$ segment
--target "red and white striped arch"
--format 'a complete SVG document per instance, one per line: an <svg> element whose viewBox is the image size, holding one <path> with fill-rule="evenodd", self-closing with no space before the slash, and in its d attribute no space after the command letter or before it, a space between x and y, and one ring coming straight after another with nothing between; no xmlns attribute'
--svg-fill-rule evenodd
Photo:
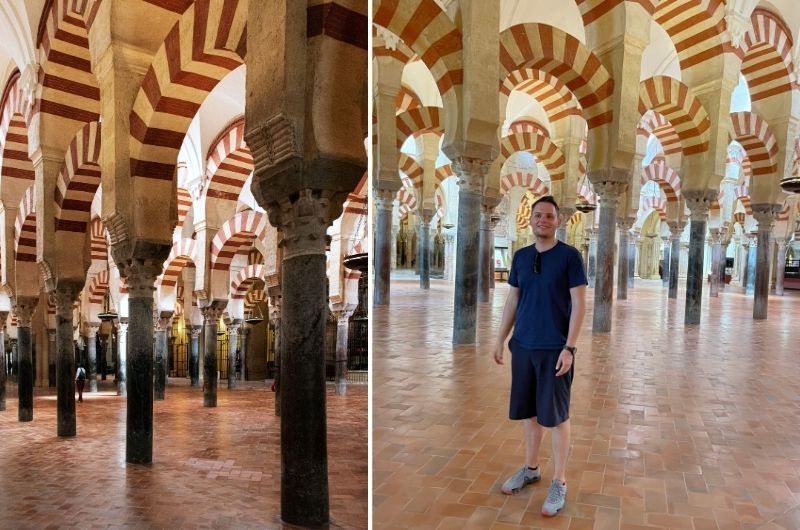
<svg viewBox="0 0 800 530"><path fill-rule="evenodd" d="M396 114L400 114L409 110L423 106L419 96L409 87L402 85L396 97Z"/></svg>
<svg viewBox="0 0 800 530"><path fill-rule="evenodd" d="M723 202L724 196L724 189L721 184L719 191L718 189L717 197L711 201L710 206L710 212L715 215L719 215L721 210L721 206Z"/></svg>
<svg viewBox="0 0 800 530"><path fill-rule="evenodd" d="M212 145L208 158L206 176L207 181L206 196L229 201L237 201L245 182L253 170L254 166L252 155L244 140L244 117L236 120L223 131Z"/></svg>
<svg viewBox="0 0 800 530"><path fill-rule="evenodd" d="M540 134L543 136L550 138L550 133L547 128L536 121L528 118L517 120L508 127L508 134L525 133Z"/></svg>
<svg viewBox="0 0 800 530"><path fill-rule="evenodd" d="M636 134L647 137L652 134L658 139L663 149L664 155L680 154L682 150L680 139L671 123L664 116L657 112L650 110L645 113Z"/></svg>
<svg viewBox="0 0 800 530"><path fill-rule="evenodd" d="M106 236L106 230L102 221L99 217L95 217L91 220L90 227L90 244L91 260L105 262L108 258L108 246Z"/></svg>
<svg viewBox="0 0 800 530"><path fill-rule="evenodd" d="M501 178L500 189L500 198L511 189L518 186L529 190L536 195L545 195L549 193L549 188L537 175L527 172L517 172L508 173Z"/></svg>
<svg viewBox="0 0 800 530"><path fill-rule="evenodd" d="M456 174L453 168L452 164L446 164L436 168L435 175L436 186L438 187L440 184L442 182L449 177L456 176Z"/></svg>
<svg viewBox="0 0 800 530"><path fill-rule="evenodd" d="M514 26L503 31L500 36L500 80L502 84L512 72L522 69L540 70L558 77L577 99L583 109L583 115L590 129L611 122L613 115L611 100L613 92L614 82L598 58L584 45L574 37L559 29L543 24L528 23Z"/></svg>
<svg viewBox="0 0 800 530"><path fill-rule="evenodd" d="M501 139L499 161L502 166L509 157L515 153L521 151L525 151L534 155L540 163L546 167L550 175L551 182L561 180L565 177L565 158L560 148L547 137L540 134L526 133L517 133L506 136Z"/></svg>
<svg viewBox="0 0 800 530"><path fill-rule="evenodd" d="M88 294L90 304L102 304L104 296L108 290L109 272L107 269L102 269L93 276L89 284Z"/></svg>
<svg viewBox="0 0 800 530"><path fill-rule="evenodd" d="M709 59L722 56L727 44L725 16L725 2L718 0L674 0L660 2L654 11L654 19L669 35L677 51L681 69L685 70L702 63Z"/></svg>
<svg viewBox="0 0 800 530"><path fill-rule="evenodd" d="M626 0L576 0L584 25L587 28L597 20L605 15L621 4ZM635 2L644 8L651 16L655 11L655 4L659 0L635 0Z"/></svg>
<svg viewBox="0 0 800 530"><path fill-rule="evenodd" d="M741 72L747 81L751 101L757 101L774 95L791 91L794 74L794 68L791 54L793 45L791 32L784 22L778 16L762 7L757 7L750 16L752 25L745 34L741 48L744 54L742 62Z"/></svg>
<svg viewBox="0 0 800 530"><path fill-rule="evenodd" d="M639 99L639 112L643 115L649 110L659 113L671 123L675 132L680 139L682 151L685 156L704 152L708 149L711 124L706 112L699 100L693 95L688 87L676 79L665 76L655 76L640 82Z"/></svg>
<svg viewBox="0 0 800 530"><path fill-rule="evenodd" d="M230 264L235 255L242 252L248 253L253 244L255 238L263 239L266 230L267 218L263 213L252 210L245 210L235 215L224 223L212 240L210 261L212 270L229 270Z"/></svg>
<svg viewBox="0 0 800 530"><path fill-rule="evenodd" d="M433 133L441 136L443 131L440 119L441 108L437 107L418 107L397 115L396 119L397 131L397 147L400 148L409 136L427 133Z"/></svg>
<svg viewBox="0 0 800 530"><path fill-rule="evenodd" d="M399 158L399 168L410 180L414 188L421 188L423 185L423 168L411 155L404 153L400 153Z"/></svg>
<svg viewBox="0 0 800 530"><path fill-rule="evenodd" d="M42 86L41 97L36 101L34 112L40 112L43 120L46 115L56 119L41 131L66 131L70 136L80 127L76 122L86 123L98 121L100 116L100 93L96 79L93 73L89 48L88 31L99 7L100 1L74 0L56 0L51 3L45 21L40 45L44 58L42 62Z"/></svg>
<svg viewBox="0 0 800 530"><path fill-rule="evenodd" d="M266 302L268 298L266 294L263 290L251 290L246 294L244 304L245 308L249 310L251 308L257 303L262 303Z"/></svg>
<svg viewBox="0 0 800 530"><path fill-rule="evenodd" d="M734 187L734 195L744 208L747 215L752 215L751 200L749 193L749 186L745 185L742 185Z"/></svg>
<svg viewBox="0 0 800 530"><path fill-rule="evenodd" d="M744 212L735 212L733 215L733 222L734 224L738 223L741 227L743 232L745 228L746 213Z"/></svg>
<svg viewBox="0 0 800 530"><path fill-rule="evenodd" d="M176 227L177 229L181 229L189 211L192 207L193 203L191 195L188 190L178 187L177 189L178 221Z"/></svg>
<svg viewBox="0 0 800 530"><path fill-rule="evenodd" d="M568 116L574 115L581 116L582 112L580 105L568 88L561 80L547 72L541 70L528 68L522 68L510 72L506 78L501 81L500 93L508 97L513 90L521 91L535 98L541 105L547 116L550 123L554 123Z"/></svg>
<svg viewBox="0 0 800 530"><path fill-rule="evenodd" d="M416 211L418 203L414 191L404 186L399 189L396 197L399 202L399 214L401 218L410 211Z"/></svg>
<svg viewBox="0 0 800 530"><path fill-rule="evenodd" d="M196 241L193 239L183 238L174 243L170 253L164 264L164 271L158 281L158 285L162 287L171 287L176 286L182 270L186 266L196 266Z"/></svg>
<svg viewBox="0 0 800 530"><path fill-rule="evenodd" d="M667 221L666 208L666 201L661 197L649 196L642 199L640 203L640 210L643 212L647 212L651 210L656 210L662 221Z"/></svg>
<svg viewBox="0 0 800 530"><path fill-rule="evenodd" d="M792 204L786 200L785 200L780 211L776 215L775 221L788 221L790 216Z"/></svg>
<svg viewBox="0 0 800 530"><path fill-rule="evenodd" d="M777 164L774 158L778 153L778 144L768 124L759 115L744 111L731 113L732 133L732 139L738 141L742 146L750 162L753 176L768 175L774 174L777 170Z"/></svg>
<svg viewBox="0 0 800 530"><path fill-rule="evenodd" d="M373 23L382 26L395 34L418 55L432 73L440 93L444 97L452 88L463 84L462 34L438 4L433 0L374 0L373 5Z"/></svg>
<svg viewBox="0 0 800 530"><path fill-rule="evenodd" d="M36 210L34 185L32 184L25 192L19 204L19 208L15 223L15 250L16 254L15 259L18 262L36 262Z"/></svg>
<svg viewBox="0 0 800 530"><path fill-rule="evenodd" d="M680 194L681 184L680 177L673 169L662 163L657 164L651 164L645 167L642 172L641 181L642 186L649 181L653 181L657 183L660 188L664 193L668 202L676 202Z"/></svg>
<svg viewBox="0 0 800 530"><path fill-rule="evenodd" d="M260 280L266 283L266 268L262 265L249 265L238 272L236 276L231 283L230 293L232 299L241 299L245 298L248 292L256 280Z"/></svg>
<svg viewBox="0 0 800 530"><path fill-rule="evenodd" d="M28 132L31 109L26 103L24 94L20 87L19 79L20 75L16 72L9 82L0 118L0 144L2 144L2 168L0 168L0 175L3 179L10 178L33 181L35 177L34 169L28 155Z"/></svg>
<svg viewBox="0 0 800 530"><path fill-rule="evenodd" d="M55 231L85 232L87 224L90 220L91 206L98 188L101 182L100 155L101 151L101 124L97 122L91 122L84 125L78 132L67 149L64 163L60 171L56 185L55 194Z"/></svg>
<svg viewBox="0 0 800 530"><path fill-rule="evenodd" d="M208 94L224 76L242 64L246 46L247 1L239 0L196 0L184 13L169 32L164 42L157 52L136 96L130 117L131 143L131 177L173 181L178 152L191 121Z"/></svg>

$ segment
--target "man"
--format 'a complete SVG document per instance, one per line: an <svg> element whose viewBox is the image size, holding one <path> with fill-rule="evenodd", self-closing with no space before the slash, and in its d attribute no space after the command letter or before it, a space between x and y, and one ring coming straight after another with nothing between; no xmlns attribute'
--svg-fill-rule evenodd
<svg viewBox="0 0 800 530"><path fill-rule="evenodd" d="M516 252L508 281L509 290L494 351L495 363L503 364L504 343L513 325L514 330L509 346L512 356L512 379L509 417L513 420L522 420L524 424L526 455L525 465L502 485L501 492L513 495L528 484L542 479L538 458L545 427L552 429L554 476L542 509L543 516L554 516L563 508L567 492L566 466L570 443L569 403L577 341L585 311L586 277L581 256L575 248L556 240L555 234L560 224L558 204L550 195L534 201L531 220L535 243Z"/></svg>
<svg viewBox="0 0 800 530"><path fill-rule="evenodd" d="M82 396L86 379L86 372L85 368L81 365L79 365L76 371L76 386L78 393L79 398L78 401L82 403Z"/></svg>

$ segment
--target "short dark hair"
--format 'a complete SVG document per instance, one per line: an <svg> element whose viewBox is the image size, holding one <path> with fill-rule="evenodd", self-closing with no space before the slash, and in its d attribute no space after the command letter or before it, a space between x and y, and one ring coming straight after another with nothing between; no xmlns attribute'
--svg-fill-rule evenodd
<svg viewBox="0 0 800 530"><path fill-rule="evenodd" d="M537 199L533 204L531 209L534 210L537 204L542 203L547 203L552 204L555 208L558 215L560 211L558 204L552 195L546 195Z"/></svg>

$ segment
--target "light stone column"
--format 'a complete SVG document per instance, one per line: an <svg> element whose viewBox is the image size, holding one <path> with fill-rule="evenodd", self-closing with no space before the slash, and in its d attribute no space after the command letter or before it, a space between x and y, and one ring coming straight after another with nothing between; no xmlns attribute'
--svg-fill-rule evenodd
<svg viewBox="0 0 800 530"><path fill-rule="evenodd" d="M709 293L711 297L718 297L719 289L719 265L721 257L721 234L719 229L711 229L710 232L712 243L712 260L710 272L710 276L711 280Z"/></svg>
<svg viewBox="0 0 800 530"><path fill-rule="evenodd" d="M120 271L127 279L129 294L129 328L127 388L126 462L137 464L152 464L153 431L154 353L154 327L153 318L155 282L162 271L163 258L145 258L132 258L120 266Z"/></svg>
<svg viewBox="0 0 800 530"><path fill-rule="evenodd" d="M716 193L706 190L690 191L684 193L686 204L691 213L690 236L686 291L685 314L685 324L699 324L701 319L702 302L703 276L704 268L703 264L707 217L712 199L711 195Z"/></svg>
<svg viewBox="0 0 800 530"><path fill-rule="evenodd" d="M668 289L669 285L670 267L670 253L671 249L670 238L669 236L662 236L663 248L663 255L662 278L662 288Z"/></svg>
<svg viewBox="0 0 800 530"><path fill-rule="evenodd" d="M100 325L99 323L88 323L87 328L88 335L87 338L87 348L88 366L87 368L88 392L94 393L98 393L97 374L97 335Z"/></svg>
<svg viewBox="0 0 800 530"><path fill-rule="evenodd" d="M775 294L779 296L784 296L784 282L787 246L787 242L785 238L778 238L777 240L778 250L776 264L776 273ZM1 312L0 316L2 316Z"/></svg>
<svg viewBox="0 0 800 530"><path fill-rule="evenodd" d="M452 234L444 234L445 242L445 264L444 279L450 282L454 282L455 278L456 248L456 236Z"/></svg>
<svg viewBox="0 0 800 530"><path fill-rule="evenodd" d="M431 250L430 223L434 212L427 210L420 209L418 219L419 219L418 230L418 257L419 285L422 290L430 290L430 272Z"/></svg>
<svg viewBox="0 0 800 530"><path fill-rule="evenodd" d="M73 337L73 306L83 286L81 282L67 282L61 281L50 295L56 306L56 340L57 344L56 357L57 403L57 435L62 437L76 436L75 383L76 366L75 359L75 345Z"/></svg>
<svg viewBox="0 0 800 530"><path fill-rule="evenodd" d="M671 244L669 273L668 298L677 299L678 286L680 267L680 259L681 237L685 227L684 223L670 221L668 224L671 234Z"/></svg>
<svg viewBox="0 0 800 530"><path fill-rule="evenodd" d="M189 364L190 386L195 387L199 386L199 339L200 335L203 330L203 326L191 326L189 329L190 334L189 355Z"/></svg>
<svg viewBox="0 0 800 530"><path fill-rule="evenodd" d="M336 395L345 395L347 386L347 370L348 348L349 322L354 310L341 310L333 312L337 319L337 335L336 352L335 385Z"/></svg>
<svg viewBox="0 0 800 530"><path fill-rule="evenodd" d="M117 336L118 362L116 378L118 383L117 386L117 396L127 396L127 342L128 318L119 318L116 324L117 330Z"/></svg>
<svg viewBox="0 0 800 530"><path fill-rule="evenodd" d="M33 420L33 391L34 383L32 357L32 348L31 325L32 316L38 302L38 297L26 297L20 296L15 299L12 309L17 319L18 359L18 375L17 379L18 389L18 421L27 422Z"/></svg>
<svg viewBox="0 0 800 530"><path fill-rule="evenodd" d="M397 240L398 226L393 224L392 223L391 236L391 265L390 270L397 270Z"/></svg>
<svg viewBox="0 0 800 530"><path fill-rule="evenodd" d="M753 318L757 320L767 319L768 309L770 263L770 235L773 227L776 214L780 211L780 205L766 203L752 204L753 215L758 223L757 261L755 275L754 303Z"/></svg>
<svg viewBox="0 0 800 530"><path fill-rule="evenodd" d="M491 301L490 290L492 286L493 274L493 261L494 237L492 217L496 206L500 201L493 197L484 197L481 211L480 226L479 253L479 270L477 299L478 303L487 303Z"/></svg>
<svg viewBox="0 0 800 530"><path fill-rule="evenodd" d="M556 231L556 239L561 242L567 243L567 226L569 219L573 216L576 211L575 209L570 207L564 206L560 206L559 210L560 224L559 228Z"/></svg>
<svg viewBox="0 0 800 530"><path fill-rule="evenodd" d="M275 334L275 377L274 381L275 385L275 416L281 416L281 367L282 349L281 332L282 328L281 323L281 297L271 297L269 308L269 320Z"/></svg>
<svg viewBox="0 0 800 530"><path fill-rule="evenodd" d="M165 395L167 364L167 354L168 344L167 331L170 325L170 320L173 312L162 312L156 314L154 318L155 340L154 363L154 400L165 400Z"/></svg>
<svg viewBox="0 0 800 530"><path fill-rule="evenodd" d="M457 254L454 302L454 315L452 344L474 344L476 339L476 318L478 281L480 258L480 216L484 179L489 167L489 162L475 158L459 157L455 162L460 185L459 194L457 241Z"/></svg>
<svg viewBox="0 0 800 530"><path fill-rule="evenodd" d="M617 207L620 196L625 190L627 186L625 182L605 180L594 183L594 188L599 200L599 209L598 240L593 321L593 333L609 332L611 328L611 322L613 299L613 292L615 241L615 221L617 217Z"/></svg>
<svg viewBox="0 0 800 530"><path fill-rule="evenodd" d="M719 289L721 291L725 289L725 277L728 243L729 245L728 231L727 226L720 227L720 259L716 273L718 277Z"/></svg>
<svg viewBox="0 0 800 530"><path fill-rule="evenodd" d="M228 370L227 388L230 390L236 388L236 357L238 353L238 337L241 326L241 319L235 319L228 325L229 341Z"/></svg>
<svg viewBox="0 0 800 530"><path fill-rule="evenodd" d="M217 339L218 323L226 305L222 302L215 301L201 310L204 316L204 332L203 385L203 403L204 407L217 407L217 389L218 385L217 370Z"/></svg>
<svg viewBox="0 0 800 530"><path fill-rule="evenodd" d="M248 341L248 337L251 331L250 326L243 323L240 330L241 338L241 347L240 351L241 361L241 382L247 381L247 359Z"/></svg>
<svg viewBox="0 0 800 530"><path fill-rule="evenodd" d="M640 262L641 250L643 242L639 233L633 231L629 240L628 264L627 287L629 289L634 289L634 275L638 268L640 268Z"/></svg>
<svg viewBox="0 0 800 530"><path fill-rule="evenodd" d="M4 311L0 311L0 411L6 411L6 393L7 371L5 348L5 332L8 312Z"/></svg>
<svg viewBox="0 0 800 530"><path fill-rule="evenodd" d="M630 247L629 240L630 230L635 219L627 218L617 218L616 225L619 232L619 251L617 274L617 299L622 300L627 299L628 279L630 262L629 257Z"/></svg>
<svg viewBox="0 0 800 530"><path fill-rule="evenodd" d="M745 287L745 294L754 294L755 286L757 259L757 235L751 234L746 236L748 241L745 245L746 250Z"/></svg>
<svg viewBox="0 0 800 530"><path fill-rule="evenodd" d="M392 232L392 215L395 192L390 190L376 190L375 198L376 216L374 235L375 239L374 276L374 289L373 293L375 305L390 305L390 273L391 272L393 239Z"/></svg>
<svg viewBox="0 0 800 530"><path fill-rule="evenodd" d="M594 288L596 284L597 260L597 240L595 232L593 230L588 232L589 234L589 241L587 259L587 265L588 287Z"/></svg>

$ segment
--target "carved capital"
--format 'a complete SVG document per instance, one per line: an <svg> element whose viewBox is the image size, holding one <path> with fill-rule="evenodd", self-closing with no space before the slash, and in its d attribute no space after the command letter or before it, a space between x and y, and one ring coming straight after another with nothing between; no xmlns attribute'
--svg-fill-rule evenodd
<svg viewBox="0 0 800 530"><path fill-rule="evenodd" d="M73 309L82 288L78 282L66 282L62 281L57 283L55 290L49 292L51 302L55 305L57 316L68 319L72 317Z"/></svg>
<svg viewBox="0 0 800 530"><path fill-rule="evenodd" d="M668 224L672 237L679 237L683 232L685 228L685 223L674 221L670 221L666 224Z"/></svg>
<svg viewBox="0 0 800 530"><path fill-rule="evenodd" d="M54 329L49 329L47 330L48 340L50 342L54 342L56 339L56 330Z"/></svg>
<svg viewBox="0 0 800 530"><path fill-rule="evenodd" d="M771 230L774 224L776 215L780 212L781 206L777 204L764 203L752 204L752 210L754 219L758 222L758 232L767 232Z"/></svg>
<svg viewBox="0 0 800 530"><path fill-rule="evenodd" d="M141 259L133 258L119 265L121 275L127 279L128 289L130 298L152 298L156 288L155 281L162 271L163 260L159 261L151 259Z"/></svg>
<svg viewBox="0 0 800 530"><path fill-rule="evenodd" d="M316 193L312 190L307 188L301 191L298 197L284 200L276 207L270 208L270 221L282 232L283 237L279 244L283 251L284 260L298 256L324 254L326 249L327 240L326 231L329 224L329 198L324 194Z"/></svg>
<svg viewBox="0 0 800 530"><path fill-rule="evenodd" d="M485 178L491 165L491 161L476 158L460 156L454 160L454 165L458 178L458 182L461 189L467 192L482 195L485 182Z"/></svg>
<svg viewBox="0 0 800 530"><path fill-rule="evenodd" d="M617 203L627 187L627 183L612 181L602 181L594 184L594 189L597 196L599 205L603 208L612 207L616 207Z"/></svg>
<svg viewBox="0 0 800 530"><path fill-rule="evenodd" d="M624 218L617 218L616 221L617 228L621 231L629 231L632 227L636 219L626 217Z"/></svg>
<svg viewBox="0 0 800 530"><path fill-rule="evenodd" d="M20 328L30 328L32 316L38 303L38 297L18 296L13 301L12 309L17 319L17 326Z"/></svg>
<svg viewBox="0 0 800 530"><path fill-rule="evenodd" d="M234 319L231 323L227 325L228 333L233 337L239 334L241 329L242 324L240 319Z"/></svg>
<svg viewBox="0 0 800 530"><path fill-rule="evenodd" d="M690 219L694 221L706 221L711 204L717 199L717 192L713 190L689 190L682 193L686 202L686 207L691 211Z"/></svg>
<svg viewBox="0 0 800 530"><path fill-rule="evenodd" d="M378 189L374 191L375 205L378 211L384 211L389 210L390 212L393 208L394 201L396 196L396 191L384 189Z"/></svg>
<svg viewBox="0 0 800 530"><path fill-rule="evenodd" d="M96 322L91 322L87 323L87 334L88 338L95 338L100 328L100 323Z"/></svg>
<svg viewBox="0 0 800 530"><path fill-rule="evenodd" d="M163 311L159 312L154 312L154 325L155 331L165 331L171 326L173 313L172 311Z"/></svg>
<svg viewBox="0 0 800 530"><path fill-rule="evenodd" d="M221 300L214 300L208 305L202 308L201 311L207 324L211 323L216 324L219 320L223 313L227 303L227 301Z"/></svg>
<svg viewBox="0 0 800 530"><path fill-rule="evenodd" d="M282 300L280 296L276 296L274 297L270 297L269 302L268 311L269 309L269 319L273 326L277 326L277 322L279 322L281 317L281 308Z"/></svg>
<svg viewBox="0 0 800 530"><path fill-rule="evenodd" d="M346 325L354 312L354 309L347 309L343 310L339 310L333 311L334 316L338 319L338 325Z"/></svg>
<svg viewBox="0 0 800 530"><path fill-rule="evenodd" d="M399 43L402 42L399 36L398 36L393 32L381 26L374 26L376 30L377 37L383 39L384 45L386 49L391 50L396 50Z"/></svg>
<svg viewBox="0 0 800 530"><path fill-rule="evenodd" d="M115 326L117 330L118 337L121 337L127 334L128 326L128 318L120 318L115 321Z"/></svg>
<svg viewBox="0 0 800 530"><path fill-rule="evenodd" d="M262 170L279 164L293 158L301 162L302 154L299 150L294 125L284 114L280 113L271 117L261 124L248 129L245 135L247 144L253 156L255 166Z"/></svg>
<svg viewBox="0 0 800 530"><path fill-rule="evenodd" d="M203 329L202 326L193 326L189 327L189 333L192 339L196 339L199 338L200 334L201 334Z"/></svg>

